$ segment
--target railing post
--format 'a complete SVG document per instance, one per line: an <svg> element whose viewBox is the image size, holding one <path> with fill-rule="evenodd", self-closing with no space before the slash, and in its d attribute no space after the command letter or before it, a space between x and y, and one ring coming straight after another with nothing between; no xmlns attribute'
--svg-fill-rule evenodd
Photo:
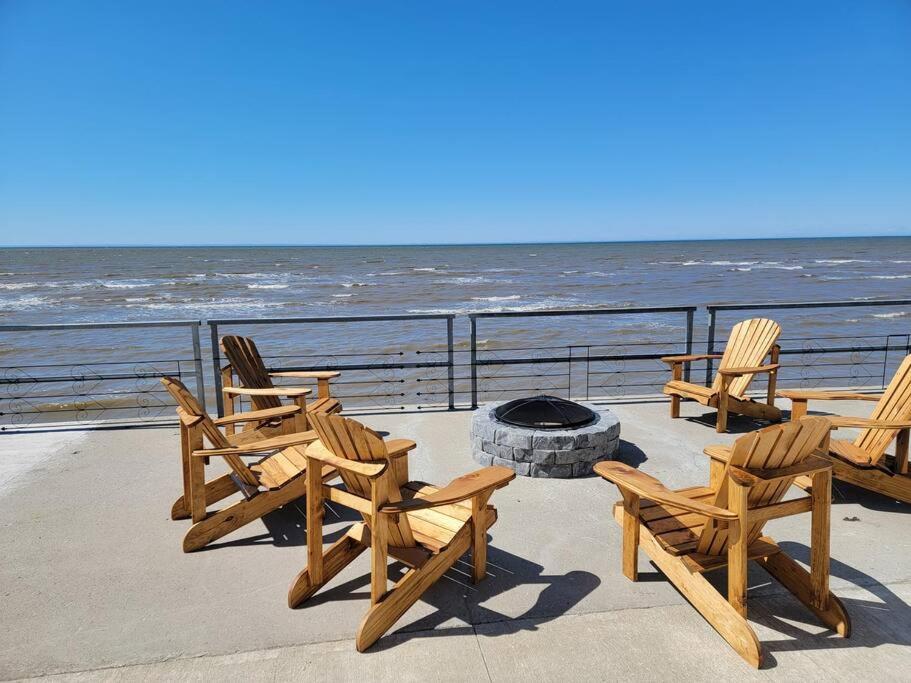
<svg viewBox="0 0 911 683"><path fill-rule="evenodd" d="M210 322L211 353L212 353L214 377L215 396L218 416L223 418L224 414L220 361L220 352L218 340L218 325Z"/></svg>
<svg viewBox="0 0 911 683"><path fill-rule="evenodd" d="M450 315L447 319L447 360L448 382L448 401L449 409L452 410L455 408L454 383L454 315Z"/></svg>
<svg viewBox="0 0 911 683"><path fill-rule="evenodd" d="M201 347L199 329L203 321L196 321L191 327L193 349L196 386L196 392L203 410L206 411L205 392Z"/></svg>
<svg viewBox="0 0 911 683"><path fill-rule="evenodd" d="M477 401L477 349L476 344L477 340L476 331L476 320L474 314L469 314L470 336L470 366L471 388L471 405L472 409L478 408Z"/></svg>
<svg viewBox="0 0 911 683"><path fill-rule="evenodd" d="M692 355L693 339L694 309L690 309L686 313L685 351L685 354ZM691 368L691 363L684 363L684 381L690 382Z"/></svg>
<svg viewBox="0 0 911 683"><path fill-rule="evenodd" d="M714 354L714 347L716 320L716 312L714 308L708 306L709 317L708 330L706 346L706 354ZM706 363L705 386L711 386L713 379L714 365L712 359L707 359Z"/></svg>

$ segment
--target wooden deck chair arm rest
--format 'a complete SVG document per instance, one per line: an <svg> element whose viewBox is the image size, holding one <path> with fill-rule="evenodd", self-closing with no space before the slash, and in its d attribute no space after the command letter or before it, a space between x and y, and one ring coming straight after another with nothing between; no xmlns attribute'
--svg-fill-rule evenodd
<svg viewBox="0 0 911 683"><path fill-rule="evenodd" d="M827 391L805 390L782 390L775 393L778 397L801 401L816 400L840 400L879 401L883 395L879 394L864 394L846 391Z"/></svg>
<svg viewBox="0 0 911 683"><path fill-rule="evenodd" d="M703 453L713 459L725 463L729 461L732 451L730 446L718 444L710 445L704 448Z"/></svg>
<svg viewBox="0 0 911 683"><path fill-rule="evenodd" d="M385 442L387 450L387 458L396 458L406 455L417 446L416 442L408 439L390 439Z"/></svg>
<svg viewBox="0 0 911 683"><path fill-rule="evenodd" d="M723 354L691 354L689 355L677 355L667 356L660 358L661 362L671 365L702 360L715 359L721 359Z"/></svg>
<svg viewBox="0 0 911 683"><path fill-rule="evenodd" d="M879 429L911 429L911 421L898 421L878 420L871 418L832 416L825 416L830 423L832 429L836 430L840 428Z"/></svg>
<svg viewBox="0 0 911 683"><path fill-rule="evenodd" d="M304 396L312 393L312 389L301 387L285 387L263 388L229 387L225 387L221 390L224 394L233 395L261 396L290 397Z"/></svg>
<svg viewBox="0 0 911 683"><path fill-rule="evenodd" d="M457 503L505 486L515 478L516 474L513 470L500 466L489 466L459 477L455 479L446 486L426 496L413 498L395 503L388 503L379 509L382 513L395 514Z"/></svg>
<svg viewBox="0 0 911 683"><path fill-rule="evenodd" d="M623 463L612 461L601 461L595 465L594 470L597 474L618 486L621 490L660 504L682 509L694 513L721 521L737 520L737 513L692 499L668 489L658 480Z"/></svg>
<svg viewBox="0 0 911 683"><path fill-rule="evenodd" d="M384 473L389 464L387 460L360 461L336 456L318 440L312 442L305 451L305 456L319 461L327 465L372 479L378 477Z"/></svg>
<svg viewBox="0 0 911 683"><path fill-rule="evenodd" d="M325 380L330 380L340 376L342 372L336 371L281 371L277 372L269 372L270 377L278 377Z"/></svg>
<svg viewBox="0 0 911 683"><path fill-rule="evenodd" d="M734 377L759 373L767 373L775 371L780 368L780 364L775 363L766 365L748 367L726 368L719 368L718 373L724 377Z"/></svg>
<svg viewBox="0 0 911 683"><path fill-rule="evenodd" d="M193 455L199 457L233 455L249 455L280 450L293 446L298 446L311 444L318 438L315 431L307 431L277 436L252 442L224 448L213 448L194 450Z"/></svg>
<svg viewBox="0 0 911 683"><path fill-rule="evenodd" d="M274 419L292 417L296 415L300 412L300 407L296 405L291 405L259 410L237 413L218 418L213 419L214 423L219 426L244 422L261 421Z"/></svg>

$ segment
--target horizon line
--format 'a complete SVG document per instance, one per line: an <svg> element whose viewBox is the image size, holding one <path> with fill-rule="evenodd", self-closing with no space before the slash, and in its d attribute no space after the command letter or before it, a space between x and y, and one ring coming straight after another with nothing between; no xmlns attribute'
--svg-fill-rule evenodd
<svg viewBox="0 0 911 683"><path fill-rule="evenodd" d="M902 234L772 237L736 237L630 240L588 240L509 242L437 242L393 243L342 243L320 244L296 243L230 243L216 244L208 243L162 244L97 243L81 244L25 244L1 245L1 249L43 249L84 248L289 248L357 248L376 247L380 248L401 247L463 247L486 246L530 246L624 244L718 242L784 241L803 240L886 239L893 238L906 239L911 238L911 232Z"/></svg>

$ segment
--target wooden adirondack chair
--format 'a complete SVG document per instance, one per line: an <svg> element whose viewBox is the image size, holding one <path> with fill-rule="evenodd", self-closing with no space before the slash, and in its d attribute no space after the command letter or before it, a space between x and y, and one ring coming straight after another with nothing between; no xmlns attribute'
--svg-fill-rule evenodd
<svg viewBox="0 0 911 683"><path fill-rule="evenodd" d="M456 479L444 488L408 481L407 454L415 445L413 441L397 440L384 441L376 432L353 420L336 415L313 414L311 420L320 440L308 446L307 507L308 564L289 587L288 603L291 608L301 605L367 548L371 548L371 606L357 631L356 648L362 652L379 639L467 550L472 549L474 582L480 581L486 573L486 531L497 521L496 509L486 503L495 489L503 487L516 476L512 470L502 467L486 467ZM353 525L343 537L322 552L322 522L324 498L361 512L364 521ZM336 467L347 489L324 486L316 474L320 465ZM388 591L387 564L389 555L410 568Z"/></svg>
<svg viewBox="0 0 911 683"><path fill-rule="evenodd" d="M292 371L269 373L253 340L247 337L228 335L221 338L220 347L230 363L221 369L222 385L225 398L225 414L230 416L235 410L235 401L247 395L257 411L281 406L281 396L291 399L301 408L296 431L305 431L310 428L307 418L308 413L335 413L343 410L339 400L331 396L330 380L341 375L339 371ZM308 404L305 397L312 392L308 388L284 386L275 386L271 380L275 377L281 377L317 380L317 399ZM235 374L239 382L235 382Z"/></svg>
<svg viewBox="0 0 911 683"><path fill-rule="evenodd" d="M827 444L829 425L825 419L815 417L763 429L739 437L732 447L711 447L705 450L713 459L710 486L670 491L657 480L620 462L604 461L595 465L595 472L618 486L623 498L613 509L623 531L622 565L625 576L637 581L637 550L639 546L698 611L747 662L758 668L762 661L762 647L746 619L747 561L754 560L787 588L825 624L847 638L851 622L841 602L829 591L829 520L831 500L831 463L813 454ZM810 572L786 555L772 539L761 535L766 521L808 511L812 513L811 529ZM795 500L781 500L797 476L812 477L812 494ZM702 574L726 565L728 569L728 594L727 601Z"/></svg>
<svg viewBox="0 0 911 683"><path fill-rule="evenodd" d="M680 398L690 399L717 409L716 432L726 432L728 413L734 413L775 422L781 421L781 412L774 404L775 391L780 347L776 344L781 332L780 326L772 320L758 318L743 321L734 326L723 354L705 354L669 356L660 359L671 367L672 379L663 387L663 393L671 397L670 413L672 418L680 417ZM721 359L711 388L683 381L683 368L686 363L709 359ZM766 403L757 402L746 396L746 391L757 373L767 373L769 377ZM770 364L763 365L766 356L770 356Z"/></svg>
<svg viewBox="0 0 911 683"><path fill-rule="evenodd" d="M909 473L909 434L911 426L911 355L907 355L900 365L885 391L880 396L841 391L782 390L777 394L792 401L791 420L797 419L806 414L808 400L844 400L877 401L870 418L828 417L834 430L841 427L862 429L855 440L831 439L827 454L831 461L835 478L899 500L911 504L911 477ZM886 455L886 449L895 440L895 455Z"/></svg>
<svg viewBox="0 0 911 683"><path fill-rule="evenodd" d="M270 437L264 436L262 430L249 430L233 436L222 434L218 425L233 424L229 420L264 422L278 415L294 417L298 411L297 405L238 414L215 422L207 415L191 392L177 379L165 376L161 381L178 405L177 410L180 421L182 469L184 493L172 506L172 519L192 518L193 524L183 539L183 552L194 551L262 516L304 495L306 491L306 460L300 447L316 440L315 432L292 432ZM205 464L211 456L221 456L232 471L209 481L205 480ZM207 507L238 492L243 493L243 499L219 510L207 511ZM328 481L338 475L331 466L318 467L320 479ZM248 468L240 456L269 454ZM204 447L204 440L209 442L210 447Z"/></svg>

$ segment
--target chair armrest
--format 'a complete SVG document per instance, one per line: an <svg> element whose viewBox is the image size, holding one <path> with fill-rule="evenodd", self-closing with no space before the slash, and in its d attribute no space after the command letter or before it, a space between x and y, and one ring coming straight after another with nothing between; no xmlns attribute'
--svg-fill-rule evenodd
<svg viewBox="0 0 911 683"><path fill-rule="evenodd" d="M780 368L780 364L775 363L761 366L743 367L719 369L718 374L725 376L735 377L749 374L764 373L775 371Z"/></svg>
<svg viewBox="0 0 911 683"><path fill-rule="evenodd" d="M677 355L667 356L660 358L660 361L671 365L676 364L701 360L718 359L722 358L722 354L692 354L690 355Z"/></svg>
<svg viewBox="0 0 911 683"><path fill-rule="evenodd" d="M879 401L883 395L879 394L864 394L846 391L827 391L805 390L781 390L775 393L778 397L794 400L848 400L871 401Z"/></svg>
<svg viewBox="0 0 911 683"><path fill-rule="evenodd" d="M336 371L280 371L278 372L271 372L268 374L272 377L278 377L310 379L317 379L330 380L340 376L342 372Z"/></svg>
<svg viewBox="0 0 911 683"><path fill-rule="evenodd" d="M213 423L220 426L242 422L261 421L279 418L292 417L300 412L300 407L296 405L290 405L267 409L237 413L223 417L213 419Z"/></svg>
<svg viewBox="0 0 911 683"><path fill-rule="evenodd" d="M711 459L727 463L731 456L732 450L731 446L725 445L717 444L715 445L710 445L704 448L704 454L710 457Z"/></svg>
<svg viewBox="0 0 911 683"><path fill-rule="evenodd" d="M286 435L282 435L229 447L204 449L193 451L192 455L199 457L234 455L247 455L280 450L292 446L310 444L318 438L315 430Z"/></svg>
<svg viewBox="0 0 911 683"><path fill-rule="evenodd" d="M304 453L308 458L312 458L341 470L348 471L372 479L381 475L389 467L386 459L375 461L361 461L338 457L328 450L322 442L317 440L310 444Z"/></svg>
<svg viewBox="0 0 911 683"><path fill-rule="evenodd" d="M907 429L911 428L911 421L901 421L879 420L868 418L853 417L831 416L825 416L830 423L832 429L836 430L840 428L858 428L887 429Z"/></svg>
<svg viewBox="0 0 911 683"><path fill-rule="evenodd" d="M304 396L312 393L312 389L301 387L285 387L263 388L225 387L221 390L226 394L233 395L262 396L291 397Z"/></svg>
<svg viewBox="0 0 911 683"><path fill-rule="evenodd" d="M689 511L703 516L722 521L737 520L737 513L695 500L668 489L656 479L623 463L612 461L601 461L595 465L594 470L599 475L618 486L621 490L625 490L652 501Z"/></svg>
<svg viewBox="0 0 911 683"><path fill-rule="evenodd" d="M416 442L406 439L390 439L385 442L387 449L387 457L394 458L400 457L406 455L417 446Z"/></svg>
<svg viewBox="0 0 911 683"><path fill-rule="evenodd" d="M445 487L429 495L384 505L379 511L385 513L394 514L451 504L466 500L492 489L497 489L506 485L515 478L516 474L513 470L500 466L489 466L457 478Z"/></svg>

